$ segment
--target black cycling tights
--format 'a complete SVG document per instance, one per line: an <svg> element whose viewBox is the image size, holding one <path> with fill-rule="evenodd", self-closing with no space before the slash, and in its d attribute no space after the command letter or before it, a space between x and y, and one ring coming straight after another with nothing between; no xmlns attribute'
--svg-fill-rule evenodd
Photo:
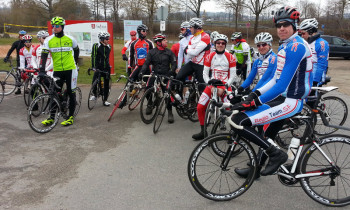
<svg viewBox="0 0 350 210"><path fill-rule="evenodd" d="M73 92L71 86L72 86L71 81L72 83L72 70L68 70L64 71L54 71L53 77L59 77L60 79L56 81L56 84L62 89L64 83L66 83L67 89L67 93L69 97L69 117L74 115L75 107L76 103L76 99L75 92ZM62 90L58 90L56 91L60 91Z"/></svg>
<svg viewBox="0 0 350 210"><path fill-rule="evenodd" d="M195 77L199 83L205 83L203 77L203 72L204 66L202 65L196 64L190 61L182 67L176 77L176 79L181 81L185 82L186 78L187 77L193 75L193 73L195 73ZM204 90L206 86L207 85L202 84L198 86L198 88L200 95L201 95ZM180 91L181 94L182 92L182 90L178 90Z"/></svg>

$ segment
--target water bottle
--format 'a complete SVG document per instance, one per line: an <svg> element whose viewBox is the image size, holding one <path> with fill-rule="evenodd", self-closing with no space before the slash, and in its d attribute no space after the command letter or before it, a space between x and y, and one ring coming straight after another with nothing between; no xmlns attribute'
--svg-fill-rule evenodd
<svg viewBox="0 0 350 210"><path fill-rule="evenodd" d="M185 92L185 96L184 99L185 97L184 101L185 105L187 103L190 92L188 90Z"/></svg>
<svg viewBox="0 0 350 210"><path fill-rule="evenodd" d="M267 141L272 145L279 149L281 148L273 141L273 140L269 138Z"/></svg>
<svg viewBox="0 0 350 210"><path fill-rule="evenodd" d="M183 100L182 99L180 95L179 94L175 94L175 99L179 101Z"/></svg>
<svg viewBox="0 0 350 210"><path fill-rule="evenodd" d="M287 154L288 154L288 159L290 160L294 160L296 153L300 144L300 139L293 137L289 146Z"/></svg>

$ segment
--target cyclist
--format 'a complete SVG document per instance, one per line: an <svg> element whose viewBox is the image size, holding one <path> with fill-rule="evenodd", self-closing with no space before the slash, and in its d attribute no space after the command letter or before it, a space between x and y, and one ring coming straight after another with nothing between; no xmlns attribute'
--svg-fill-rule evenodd
<svg viewBox="0 0 350 210"><path fill-rule="evenodd" d="M129 59L126 55L126 51L130 50L131 43L137 39L136 34L137 32L135 30L131 30L133 31L130 31L131 40L127 41L124 46L121 52L122 52L122 57L124 61L128 61L128 68L127 73L129 77L131 73L131 69L132 69L130 65L130 52L129 55Z"/></svg>
<svg viewBox="0 0 350 210"><path fill-rule="evenodd" d="M209 84L222 84L222 86L218 86L218 97L224 99L226 98L224 92L226 84L229 88L233 81L236 76L236 61L233 55L225 50L228 40L227 35L219 34L215 36L214 40L216 51L211 53L205 58L204 65L203 75L204 81L210 85L206 87L201 96L198 103L197 108L198 118L200 123L201 131L198 133L193 135L192 138L196 140L202 140L206 135L207 131L204 130L204 121L206 109L208 105L210 100L213 87ZM209 77L209 71L213 72L211 77Z"/></svg>
<svg viewBox="0 0 350 210"><path fill-rule="evenodd" d="M236 56L237 62L237 75L241 75L242 73L243 79L244 80L245 80L247 75L250 73L251 67L252 58L251 57L250 48L245 39L242 38L242 33L240 32L236 32L232 34L231 39L231 40L233 44L230 52Z"/></svg>
<svg viewBox="0 0 350 210"><path fill-rule="evenodd" d="M152 71L156 74L158 75L175 76L176 64L176 58L174 54L171 50L167 48L167 40L165 35L161 34L158 34L153 37L156 48L151 49L147 55L147 58L143 66L139 75L139 76L141 80L142 75L146 73L147 72L149 68L148 67L149 65L153 65ZM174 120L174 119L172 111L172 106L170 102L170 101L166 104L168 104L167 111L168 109L168 122L173 124ZM147 105L146 114L150 114L152 111ZM148 86L152 86L154 79L152 82L151 79L148 83Z"/></svg>
<svg viewBox="0 0 350 210"><path fill-rule="evenodd" d="M178 56L179 52L180 44L178 41L177 43L173 44L171 48L171 50L174 54L176 58L176 62L178 60ZM179 37L178 35L180 42L182 38L184 38L183 34L181 33L180 32Z"/></svg>
<svg viewBox="0 0 350 210"><path fill-rule="evenodd" d="M20 65L20 61L19 52L24 46L24 40L22 38L25 34L26 36L26 31L22 30L20 30L19 33L18 40L13 43L6 56L4 59L5 64L9 59L10 56L14 50L15 48L16 50L16 57L17 67L21 66ZM21 92L20 86L15 93L16 94L20 94Z"/></svg>
<svg viewBox="0 0 350 210"><path fill-rule="evenodd" d="M97 78L99 73L100 72L96 72L96 68L97 69L104 72L100 75L104 78L104 98L103 105L106 106L110 106L110 104L107 100L109 95L109 91L110 73L111 67L109 61L111 46L110 47L109 42L110 34L105 31L101 31L98 33L99 43L97 43L93 44L91 57L92 67L93 71L95 71L92 81L92 85ZM96 96L91 96L89 100L96 100Z"/></svg>
<svg viewBox="0 0 350 210"><path fill-rule="evenodd" d="M51 53L54 73L53 74L54 77L58 77L57 84L61 89L65 81L67 88L67 93L69 97L69 114L67 119L60 124L64 126L72 125L74 121L74 114L76 102L75 89L77 85L78 70L76 64L78 60L79 56L79 48L76 40L72 37L68 35L65 35L63 30L65 25L65 20L61 17L56 16L51 19L51 23L53 30L53 34L45 39L44 45L42 49L42 56L41 54L42 61L41 63L39 77L42 77L46 74L45 69L47 60L49 53ZM45 125L50 125L55 121L51 118L48 118L41 123Z"/></svg>
<svg viewBox="0 0 350 210"><path fill-rule="evenodd" d="M193 36L190 29L190 23L187 21L183 22L180 27L181 33L184 37L184 38L179 41L179 51L178 56L176 73L178 73L180 70L183 64L185 64L189 62L191 60L186 56L184 56L184 50L188 45L190 40Z"/></svg>
<svg viewBox="0 0 350 210"><path fill-rule="evenodd" d="M22 49L21 48L19 53L20 61L20 65L18 69L23 70L27 68L33 68L32 63L32 53L34 46L33 48L32 41L32 36L30 35L24 35L22 38L25 44L25 45Z"/></svg>
<svg viewBox="0 0 350 210"><path fill-rule="evenodd" d="M303 99L309 94L312 69L311 51L306 41L301 38L297 33L296 27L299 20L300 13L295 8L289 7L282 7L275 13L273 21L276 25L278 35L281 40L277 60L277 67L275 71L274 76L268 83L249 94L248 98L235 109L247 110L234 115L231 119L237 124L243 126L243 129L239 129L233 128L234 132L260 146L270 158L265 169L260 174L265 176L270 175L276 172L280 165L286 162L288 157L286 153L272 145L265 137L255 130L252 126L259 125L264 125L265 132L277 133L283 124L277 121L290 117L301 111L303 106ZM258 169L260 172L261 166Z"/></svg>
<svg viewBox="0 0 350 210"><path fill-rule="evenodd" d="M139 79L138 78L139 73L146 59L147 55L150 50L154 48L153 43L148 39L146 39L148 28L146 25L142 24L137 27L138 39L132 42L131 46L130 47L130 66L134 69L130 75L129 77L131 81L135 80ZM143 72L148 74L150 73L149 69L148 72Z"/></svg>
<svg viewBox="0 0 350 210"><path fill-rule="evenodd" d="M199 83L204 83L203 76L203 67L204 59L210 52L210 38L208 34L203 31L203 24L204 24L202 20L198 18L192 18L189 22L191 33L194 34L190 39L188 46L184 47L184 52L190 61L183 66L177 74L176 79L184 82L186 79L186 77L192 75L195 71L195 76ZM199 89L200 95L205 88L205 85L199 85Z"/></svg>
<svg viewBox="0 0 350 210"><path fill-rule="evenodd" d="M299 27L301 35L309 44L311 49L313 53L313 87L321 86L325 82L326 74L328 69L329 49L329 45L327 41L320 37L320 33L317 33L318 25L318 21L314 18L306 19L302 21ZM312 107L315 105L313 101L306 102ZM311 91L310 96L315 95L315 91Z"/></svg>
<svg viewBox="0 0 350 210"><path fill-rule="evenodd" d="M37 33L37 37L39 41L40 45L36 46L33 50L32 55L32 65L34 69L39 69L40 65L43 46L45 40L49 35L50 34L46 31L42 30ZM53 75L53 64L51 55L49 52L47 59L45 68L46 74L52 77Z"/></svg>
<svg viewBox="0 0 350 210"><path fill-rule="evenodd" d="M211 44L211 52L215 52L216 50L214 41L216 36L220 34L216 31L212 31L214 32L211 32L210 36Z"/></svg>

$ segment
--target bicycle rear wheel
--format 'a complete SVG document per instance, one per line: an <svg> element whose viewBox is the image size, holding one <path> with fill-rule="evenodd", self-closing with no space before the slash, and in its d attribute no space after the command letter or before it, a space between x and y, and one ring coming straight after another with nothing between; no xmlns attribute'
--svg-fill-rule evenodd
<svg viewBox="0 0 350 210"><path fill-rule="evenodd" d="M38 84L33 84L35 85L32 85L29 91L28 97L27 101L28 99L28 104L30 105L34 99L38 96L43 94L43 90L42 86Z"/></svg>
<svg viewBox="0 0 350 210"><path fill-rule="evenodd" d="M108 119L108 121L110 121L114 113L122 102L126 96L127 92L128 91L124 90L123 91L119 97L116 103L115 104L115 105Z"/></svg>
<svg viewBox="0 0 350 210"><path fill-rule="evenodd" d="M163 97L163 98L157 111L155 116L156 116L154 120L153 132L155 135L158 131L161 125L164 118L167 106L166 99L167 101L167 97Z"/></svg>
<svg viewBox="0 0 350 210"><path fill-rule="evenodd" d="M16 78L13 73L8 74L9 72L4 70L0 70L0 82L1 80L4 86L4 94L5 96L9 95L15 91L16 85Z"/></svg>
<svg viewBox="0 0 350 210"><path fill-rule="evenodd" d="M29 106L30 103L29 99L31 84L31 79L27 78L24 83L24 89L23 93L24 101L26 106Z"/></svg>
<svg viewBox="0 0 350 210"><path fill-rule="evenodd" d="M204 131L208 131L206 132L211 133L211 131L215 122L217 118L217 107L212 103L214 102L210 100L210 101L207 107L205 114L204 127Z"/></svg>
<svg viewBox="0 0 350 210"><path fill-rule="evenodd" d="M300 166L300 170L302 174L320 173L319 176L306 177L301 179L301 185L306 194L316 201L324 205L331 206L344 206L350 204L350 157L349 153L350 149L350 136L335 134L322 138L318 146L323 150L324 154L313 144L306 148L301 157ZM334 166L325 158L324 153L333 161Z"/></svg>
<svg viewBox="0 0 350 210"><path fill-rule="evenodd" d="M147 90L146 91L142 97L140 106L140 113L142 121L146 124L151 124L156 116L156 113L157 111L162 98L160 94L159 95L160 90L156 92L154 89L154 87L152 87Z"/></svg>
<svg viewBox="0 0 350 210"><path fill-rule="evenodd" d="M224 201L233 199L241 195L248 190L253 183L256 171L256 156L254 150L250 144L243 140L236 142L234 142L228 134L219 134L217 135L211 136L203 141L193 150L188 163L188 177L194 189L202 196L208 199L218 201ZM225 156L221 157L216 155L212 148L213 143L221 145L226 145L227 151L225 152ZM234 172L235 168L247 168L247 161L252 165L248 166L251 168L247 178L242 178ZM235 156L230 155L232 150L233 154L237 150L239 150L243 148L242 152Z"/></svg>
<svg viewBox="0 0 350 210"><path fill-rule="evenodd" d="M80 110L82 98L82 93L80 88L78 87L76 87L75 90L75 95L76 99L75 103L76 101L75 106L74 117L76 117Z"/></svg>
<svg viewBox="0 0 350 210"><path fill-rule="evenodd" d="M4 86L0 80L0 104L3 100L4 96Z"/></svg>
<svg viewBox="0 0 350 210"><path fill-rule="evenodd" d="M321 99L321 107L320 107L324 112L326 116L326 118L329 122L329 124L334 125L342 126L345 122L347 118L348 112L348 108L345 102L341 98L334 96L328 96ZM330 127L325 126L323 123L321 118L319 114L317 114L317 121L315 126L315 130L316 134L321 135L327 135L336 132L338 129Z"/></svg>
<svg viewBox="0 0 350 210"><path fill-rule="evenodd" d="M137 88L136 92L130 97L130 102L128 106L129 110L131 111L135 109L139 104L141 102L142 94L143 92L144 94L143 88Z"/></svg>
<svg viewBox="0 0 350 210"><path fill-rule="evenodd" d="M100 81L96 80L95 80L90 89L88 97L88 109L91 110L94 108L97 102L100 95L100 88L97 86L99 86L98 82ZM90 99L94 99L95 100L90 100ZM91 97L95 96L94 97L94 98Z"/></svg>
<svg viewBox="0 0 350 210"><path fill-rule="evenodd" d="M197 111L197 106L199 98L199 94L195 91L192 91L192 92L189 97L187 103L187 109L186 111L188 115L189 120L193 122L197 122L199 121Z"/></svg>
<svg viewBox="0 0 350 210"><path fill-rule="evenodd" d="M32 103L30 105L28 109L27 116L27 120L29 124L29 125L35 132L42 133L46 133L52 130L57 124L59 120L60 116L60 110L61 108L57 98L54 96L50 94L42 94L34 99ZM45 126L42 122L48 119L52 119L52 120L51 124Z"/></svg>

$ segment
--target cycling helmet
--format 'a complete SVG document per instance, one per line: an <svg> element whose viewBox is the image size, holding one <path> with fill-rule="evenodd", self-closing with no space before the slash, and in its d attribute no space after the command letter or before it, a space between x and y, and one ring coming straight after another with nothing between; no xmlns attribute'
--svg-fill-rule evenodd
<svg viewBox="0 0 350 210"><path fill-rule="evenodd" d="M30 41L31 43L32 39L32 36L30 35L24 35L22 38L23 41Z"/></svg>
<svg viewBox="0 0 350 210"><path fill-rule="evenodd" d="M222 34L217 34L219 35L216 35L214 39L214 43L216 43L216 41L220 40L224 40L227 44L228 40L228 37L226 35Z"/></svg>
<svg viewBox="0 0 350 210"><path fill-rule="evenodd" d="M297 26L297 24L300 20L300 12L297 11L296 8L291 7L287 6L286 7L282 7L277 11L275 13L273 20L274 23L276 24L282 21L287 21L292 23L294 30L296 30Z"/></svg>
<svg viewBox="0 0 350 210"><path fill-rule="evenodd" d="M178 37L181 41L182 38L184 38L184 36L181 32Z"/></svg>
<svg viewBox="0 0 350 210"><path fill-rule="evenodd" d="M202 20L199 18L191 18L189 22L190 26L196 29L201 29L204 24Z"/></svg>
<svg viewBox="0 0 350 210"><path fill-rule="evenodd" d="M262 32L260 33L256 36L254 40L255 44L262 43L266 43L270 45L271 47L273 39L273 38L271 34L267 32Z"/></svg>
<svg viewBox="0 0 350 210"><path fill-rule="evenodd" d="M310 18L312 19L306 19L302 21L299 27L300 30L304 30L312 33L317 32L318 25L318 21L314 18Z"/></svg>
<svg viewBox="0 0 350 210"><path fill-rule="evenodd" d="M216 38L214 37L220 34L216 31L213 31L210 35L210 39L213 40Z"/></svg>
<svg viewBox="0 0 350 210"><path fill-rule="evenodd" d="M162 41L162 40L166 39L166 36L162 34L158 33L160 34L156 34L153 38L154 42Z"/></svg>
<svg viewBox="0 0 350 210"><path fill-rule="evenodd" d="M133 31L130 31L130 35L133 36L135 36L137 32L135 30L131 30Z"/></svg>
<svg viewBox="0 0 350 210"><path fill-rule="evenodd" d="M231 40L239 39L242 38L242 33L240 32L234 32L231 36Z"/></svg>
<svg viewBox="0 0 350 210"><path fill-rule="evenodd" d="M186 21L182 23L181 24L180 28L190 28L190 23L187 21Z"/></svg>
<svg viewBox="0 0 350 210"><path fill-rule="evenodd" d="M55 16L57 17L53 17L51 20L51 25L61 25L61 26L65 25L65 19L61 18L63 17Z"/></svg>
<svg viewBox="0 0 350 210"><path fill-rule="evenodd" d="M49 33L46 31L42 30L38 32L37 35L38 38L45 38L49 36Z"/></svg>
<svg viewBox="0 0 350 210"><path fill-rule="evenodd" d="M103 40L110 37L110 34L108 32L104 31L100 31L98 34L98 38L101 40Z"/></svg>
<svg viewBox="0 0 350 210"><path fill-rule="evenodd" d="M146 25L142 24L137 27L137 31L139 38L143 39L144 38L146 37L141 33L142 30L147 31L148 31L148 27Z"/></svg>
<svg viewBox="0 0 350 210"><path fill-rule="evenodd" d="M26 31L22 30L20 30L19 33L19 35L25 35L26 33Z"/></svg>

